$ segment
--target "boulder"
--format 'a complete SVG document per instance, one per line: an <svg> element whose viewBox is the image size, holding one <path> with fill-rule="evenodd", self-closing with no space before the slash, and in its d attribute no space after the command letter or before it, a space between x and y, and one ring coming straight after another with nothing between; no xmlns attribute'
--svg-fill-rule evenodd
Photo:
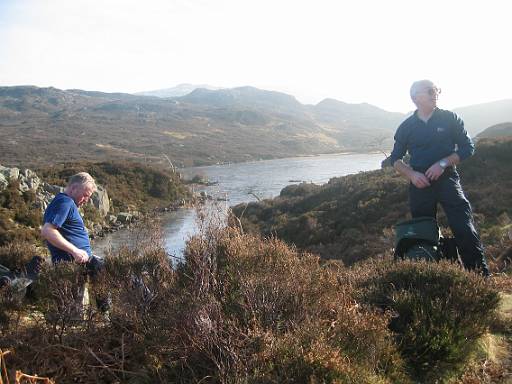
<svg viewBox="0 0 512 384"><path fill-rule="evenodd" d="M99 185L97 187L97 191L91 196L91 200L93 204L103 218L106 217L109 212L110 208L110 206L109 197L105 188Z"/></svg>
<svg viewBox="0 0 512 384"><path fill-rule="evenodd" d="M38 189L41 184L41 180L36 174L32 172L33 173L29 176L24 179L26 179L25 182L29 189L34 191Z"/></svg>
<svg viewBox="0 0 512 384"><path fill-rule="evenodd" d="M0 191L1 191L6 188L9 182L6 177L5 177L3 173L0 173Z"/></svg>
<svg viewBox="0 0 512 384"><path fill-rule="evenodd" d="M126 223L130 223L132 220L132 214L127 212L120 212L117 216L117 221L124 224Z"/></svg>
<svg viewBox="0 0 512 384"><path fill-rule="evenodd" d="M117 217L114 215L108 215L108 223L111 224L111 225L116 223L117 221Z"/></svg>
<svg viewBox="0 0 512 384"><path fill-rule="evenodd" d="M20 192L26 192L30 189L25 180L20 179L22 180L19 180L19 188L18 188Z"/></svg>
<svg viewBox="0 0 512 384"><path fill-rule="evenodd" d="M8 181L9 180L13 179L15 180L19 179L20 174L20 170L17 168L11 168L0 166L0 173L2 173Z"/></svg>
<svg viewBox="0 0 512 384"><path fill-rule="evenodd" d="M64 188L59 186L49 184L45 182L43 182L42 187L43 191L47 192L50 194L55 196L56 195L59 193L64 191Z"/></svg>

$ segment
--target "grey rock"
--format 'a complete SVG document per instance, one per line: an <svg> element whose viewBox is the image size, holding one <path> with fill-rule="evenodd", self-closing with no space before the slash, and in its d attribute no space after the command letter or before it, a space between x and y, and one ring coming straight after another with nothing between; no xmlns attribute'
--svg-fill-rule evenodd
<svg viewBox="0 0 512 384"><path fill-rule="evenodd" d="M117 221L121 223L128 223L132 221L132 214L127 212L122 212L117 215Z"/></svg>
<svg viewBox="0 0 512 384"><path fill-rule="evenodd" d="M109 224L113 224L117 222L117 217L114 215L109 215L108 218L108 222Z"/></svg>
<svg viewBox="0 0 512 384"><path fill-rule="evenodd" d="M8 184L8 180L7 179L2 172L1 174L0 172L0 191L6 188Z"/></svg>
<svg viewBox="0 0 512 384"><path fill-rule="evenodd" d="M64 191L64 187L62 187L54 185L49 184L45 182L43 182L42 187L43 191L50 193L50 194L55 196L56 195L59 193Z"/></svg>
<svg viewBox="0 0 512 384"><path fill-rule="evenodd" d="M101 217L106 217L110 209L110 204L109 197L105 188L99 185L97 187L97 191L91 196L91 200L96 209L100 212Z"/></svg>
<svg viewBox="0 0 512 384"><path fill-rule="evenodd" d="M19 191L22 192L26 192L30 189L25 180L24 179L20 179L19 184Z"/></svg>
<svg viewBox="0 0 512 384"><path fill-rule="evenodd" d="M27 178L26 183L29 189L32 190L37 190L41 184L41 179L34 174L31 175L31 176Z"/></svg>
<svg viewBox="0 0 512 384"><path fill-rule="evenodd" d="M18 179L20 174L20 170L17 168L9 168L1 166L0 167L0 173L2 173L8 181L13 179L16 180Z"/></svg>

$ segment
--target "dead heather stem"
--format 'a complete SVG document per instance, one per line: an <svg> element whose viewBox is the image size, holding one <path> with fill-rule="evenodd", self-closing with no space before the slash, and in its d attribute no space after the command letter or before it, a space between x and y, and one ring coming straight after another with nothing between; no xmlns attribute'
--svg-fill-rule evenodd
<svg viewBox="0 0 512 384"><path fill-rule="evenodd" d="M21 384L25 383L34 384L41 382L45 384L54 384L54 382L48 378L44 377L40 377L36 375L29 375L22 372L16 369L15 376L15 384ZM5 359L5 356L12 352L8 350L3 351L1 348L0 351L0 384L8 384L10 383L7 366Z"/></svg>

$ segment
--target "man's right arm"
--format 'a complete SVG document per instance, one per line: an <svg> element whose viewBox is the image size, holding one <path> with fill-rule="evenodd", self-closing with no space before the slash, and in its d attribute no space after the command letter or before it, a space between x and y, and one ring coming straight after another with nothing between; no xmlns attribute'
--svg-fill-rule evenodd
<svg viewBox="0 0 512 384"><path fill-rule="evenodd" d="M405 177L410 180L410 182L418 188L424 188L430 186L430 183L427 177L422 173L414 171L411 167L402 161L403 156L407 153L407 125L405 121L399 127L394 137L394 146L390 156L391 163L395 170Z"/></svg>
<svg viewBox="0 0 512 384"><path fill-rule="evenodd" d="M64 238L53 224L49 223L45 223L41 230L41 236L54 246L70 254L74 259L78 263L84 263L88 261L89 257L86 251L78 248Z"/></svg>
<svg viewBox="0 0 512 384"><path fill-rule="evenodd" d="M415 171L408 165L399 159L394 162L393 166L395 170L405 177L410 180L411 183L420 189L430 186L430 181L423 173Z"/></svg>

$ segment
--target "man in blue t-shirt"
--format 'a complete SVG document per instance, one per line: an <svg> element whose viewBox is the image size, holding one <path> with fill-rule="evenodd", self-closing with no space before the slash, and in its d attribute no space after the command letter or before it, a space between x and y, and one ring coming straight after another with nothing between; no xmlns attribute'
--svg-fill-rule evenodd
<svg viewBox="0 0 512 384"><path fill-rule="evenodd" d="M471 206L463 192L455 166L474 153L474 145L464 128L464 123L455 113L437 108L438 95L441 91L429 80L421 80L412 84L409 94L417 108L413 115L406 119L398 128L394 138L395 142L390 158L391 163L396 170L410 181L409 198L411 213L413 217L427 216L436 218L438 202L443 207L458 246L464 266L469 269L478 269L487 277L489 272L480 239L473 223ZM410 166L401 160L407 151L410 155Z"/></svg>
<svg viewBox="0 0 512 384"><path fill-rule="evenodd" d="M48 206L44 214L43 225L41 232L43 238L47 240L47 244L54 263L65 261L74 261L78 263L86 263L92 255L91 247L89 237L82 218L78 210L79 207L86 203L97 188L94 180L87 172L81 172L71 177L68 184L63 193L59 193Z"/></svg>

